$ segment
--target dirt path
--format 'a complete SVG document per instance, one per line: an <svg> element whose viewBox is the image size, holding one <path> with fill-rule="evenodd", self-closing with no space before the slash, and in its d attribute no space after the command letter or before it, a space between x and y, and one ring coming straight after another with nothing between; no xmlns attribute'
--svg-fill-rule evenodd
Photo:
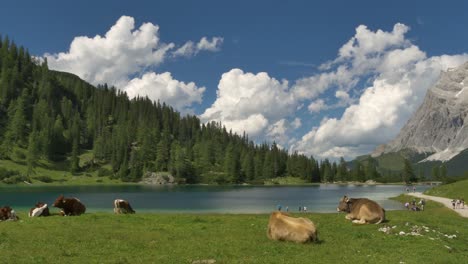
<svg viewBox="0 0 468 264"><path fill-rule="evenodd" d="M468 208L465 204L465 208L463 209L453 209L451 201L452 201L452 199L441 197L427 195L423 194L420 192L416 192L414 193L406 193L407 195L414 196L419 198L423 198L429 200L435 201L440 203L456 212L463 217L467 217L468 219Z"/></svg>

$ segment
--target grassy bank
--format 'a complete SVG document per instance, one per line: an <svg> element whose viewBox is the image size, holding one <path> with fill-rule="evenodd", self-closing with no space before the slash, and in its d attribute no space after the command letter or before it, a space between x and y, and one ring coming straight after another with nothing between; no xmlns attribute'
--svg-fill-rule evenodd
<svg viewBox="0 0 468 264"><path fill-rule="evenodd" d="M28 219L25 212L20 212L21 222L0 222L0 262L9 263L189 263L198 260L216 260L216 263L408 263L464 263L468 256L468 222L449 210L435 203L429 202L425 212L389 211L387 224L357 226L344 219L344 214L301 214L315 222L318 227L320 244L301 244L271 241L265 236L269 215L179 214L153 214L115 215L104 213L91 213L76 217L53 217ZM420 236L407 236L397 235L401 231L407 233L416 226L427 226L431 232L422 232ZM396 226L389 235L377 230L385 225ZM444 234L457 236L451 239ZM402 201L408 198L401 196Z"/></svg>
<svg viewBox="0 0 468 264"><path fill-rule="evenodd" d="M464 180L452 183L438 186L430 189L425 192L425 194L436 196L444 197L453 199L454 198L465 198L465 202L468 197L468 180Z"/></svg>
<svg viewBox="0 0 468 264"><path fill-rule="evenodd" d="M29 176L28 182L29 182L35 185L82 185L105 184L123 184L122 181L105 176L101 177L99 176L97 171L88 173L84 172L74 174L70 173L65 164L59 163L54 163L43 161L41 161L38 166L34 169L34 173ZM26 175L27 167L24 163L7 160L0 160L0 168L18 172L22 175ZM22 180L16 184L23 185L27 185ZM0 181L0 185L7 185L1 181Z"/></svg>

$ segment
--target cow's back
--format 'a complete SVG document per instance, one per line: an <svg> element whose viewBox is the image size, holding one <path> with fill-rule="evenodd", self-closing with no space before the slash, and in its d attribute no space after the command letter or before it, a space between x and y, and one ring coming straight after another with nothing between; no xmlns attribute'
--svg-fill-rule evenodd
<svg viewBox="0 0 468 264"><path fill-rule="evenodd" d="M316 229L314 223L310 219L304 218L295 218L285 214L278 212L273 212L270 218L269 222L267 235L269 239L276 240L285 240L303 243L310 241L317 241Z"/></svg>
<svg viewBox="0 0 468 264"><path fill-rule="evenodd" d="M385 220L385 211L379 204L372 200L365 198L356 198L354 199L350 199L351 203L351 213L354 218L367 220L365 222L375 223L379 223Z"/></svg>
<svg viewBox="0 0 468 264"><path fill-rule="evenodd" d="M86 209L85 205L78 199L76 198L71 198L74 199L73 208L73 212L72 214L76 215L80 215L85 213Z"/></svg>

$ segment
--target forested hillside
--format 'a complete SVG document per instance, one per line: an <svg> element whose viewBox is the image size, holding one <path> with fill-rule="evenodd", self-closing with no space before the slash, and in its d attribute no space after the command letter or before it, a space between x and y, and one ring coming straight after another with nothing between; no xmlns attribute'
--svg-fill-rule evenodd
<svg viewBox="0 0 468 264"><path fill-rule="evenodd" d="M267 179L286 176L299 177L309 182L356 180L363 181L380 177L370 163L366 168L358 165L354 171L349 171L343 159L337 164L327 160L319 162L313 158L279 149L276 144L256 144L245 135L234 134L218 123L202 124L195 115L182 116L171 107L161 102L154 102L146 98L129 99L126 94L104 84L94 87L72 74L48 70L47 61L40 62L31 56L25 48L19 47L6 37L0 39L0 160L9 160L27 167L27 173L17 173L6 168L0 168L0 179L5 182L26 181L44 175L36 175L35 168L46 162L66 164L67 170L75 175L86 173L96 173L125 181L138 182L147 171L171 173L179 182L194 183L262 183ZM92 158L83 163L79 158L84 152L92 154Z"/></svg>

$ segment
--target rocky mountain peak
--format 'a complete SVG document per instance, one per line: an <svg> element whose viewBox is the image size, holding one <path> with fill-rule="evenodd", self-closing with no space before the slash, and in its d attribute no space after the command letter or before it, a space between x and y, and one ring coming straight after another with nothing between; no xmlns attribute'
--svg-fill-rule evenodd
<svg viewBox="0 0 468 264"><path fill-rule="evenodd" d="M440 78L433 87L429 89L422 104L401 130L398 136L391 142L384 147L380 146L374 151L373 156L377 156L383 153L394 152L405 149L409 149L419 153L425 153L432 154L425 160L440 160L445 161L450 159L468 147L468 61L466 63L456 68L449 69L441 74Z"/></svg>

